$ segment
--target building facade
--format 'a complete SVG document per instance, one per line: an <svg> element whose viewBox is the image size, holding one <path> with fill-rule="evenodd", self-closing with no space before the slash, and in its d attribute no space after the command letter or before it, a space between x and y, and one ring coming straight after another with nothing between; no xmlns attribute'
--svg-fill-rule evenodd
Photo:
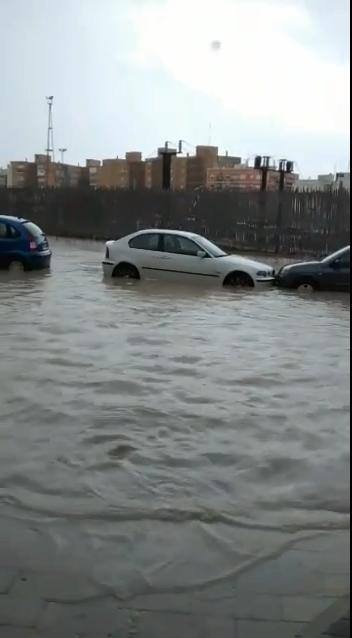
<svg viewBox="0 0 352 638"><path fill-rule="evenodd" d="M102 161L102 165L100 173L100 188L119 189L128 189L129 185L129 170L127 161L124 159L115 158L117 159L105 159Z"/></svg>
<svg viewBox="0 0 352 638"><path fill-rule="evenodd" d="M241 163L241 158L227 154L219 155L217 146L197 145L194 155L181 156L176 149L168 148L167 145L159 149L156 157L144 160L140 151L128 151L123 158L87 159L84 167L62 163L54 162L45 154L36 154L33 162L10 162L7 173L7 186L15 188L35 187L44 188L72 188L82 185L86 185L92 188L141 190L146 189L161 190L163 186L164 161L163 156L165 152L170 153L170 189L174 191L193 191L197 189L259 191L262 185L263 169L256 166L252 167ZM314 190L335 187L349 188L349 173L339 173L335 175L319 175L317 180L297 180L298 176L293 173L285 173L284 189ZM280 186L280 173L271 165L267 174L266 190L277 191Z"/></svg>
<svg viewBox="0 0 352 638"><path fill-rule="evenodd" d="M218 156L217 164L219 168L233 168L237 166L241 165L242 160L241 157L233 156L228 155L227 151L224 156Z"/></svg>
<svg viewBox="0 0 352 638"><path fill-rule="evenodd" d="M181 157L173 156L171 163L171 190L178 191L186 190L187 186L188 157Z"/></svg>
<svg viewBox="0 0 352 638"><path fill-rule="evenodd" d="M217 168L208 169L207 174L207 189L212 190L232 190L255 191L260 191L262 186L262 171L263 170L239 164L232 168ZM280 183L280 173L275 170L269 170L267 176L267 180L266 191L278 191ZM285 173L285 190L293 190L297 179L297 175L290 173Z"/></svg>
<svg viewBox="0 0 352 638"><path fill-rule="evenodd" d="M44 154L36 154L33 162L26 161L22 162L15 161L10 163L7 170L7 186L10 188L30 188L28 187L48 188L77 187L86 181L86 169L83 167L55 162L52 162L51 158Z"/></svg>
<svg viewBox="0 0 352 638"><path fill-rule="evenodd" d="M7 169L1 168L0 169L0 188L6 188L7 186Z"/></svg>
<svg viewBox="0 0 352 638"><path fill-rule="evenodd" d="M207 171L212 168L216 168L218 164L218 147L212 146L197 146L195 156L191 156L187 158L187 190L193 190L202 188L206 188L207 182Z"/></svg>
<svg viewBox="0 0 352 638"><path fill-rule="evenodd" d="M12 161L9 165L7 171L7 188L22 188L33 187L37 185L36 170L36 166L35 162L30 162L26 161Z"/></svg>
<svg viewBox="0 0 352 638"><path fill-rule="evenodd" d="M99 188L100 184L101 163L100 160L90 159L86 159L86 178L90 187L93 188Z"/></svg>
<svg viewBox="0 0 352 638"><path fill-rule="evenodd" d="M334 174L330 173L331 174L320 175L316 178L312 179L313 178L305 179L299 179L297 183L297 189L300 191L320 191L329 190L332 188L334 181Z"/></svg>
<svg viewBox="0 0 352 638"><path fill-rule="evenodd" d="M336 189L342 188L350 192L350 172L338 172L337 174L336 172L335 187Z"/></svg>

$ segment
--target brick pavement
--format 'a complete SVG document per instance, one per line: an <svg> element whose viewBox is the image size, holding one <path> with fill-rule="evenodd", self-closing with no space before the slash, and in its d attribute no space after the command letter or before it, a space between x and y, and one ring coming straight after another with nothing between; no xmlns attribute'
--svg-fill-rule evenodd
<svg viewBox="0 0 352 638"><path fill-rule="evenodd" d="M24 556L22 551L20 563L16 563L16 556L8 553L6 543L0 527L0 638L295 638L321 638L309 633L314 618L324 618L328 611L346 604L345 596L349 586L349 535L343 532L327 533L310 540L301 541L290 547L279 556L271 558L249 568L232 579L200 590L181 593L150 593L123 600L118 595L118 574L116 574L116 588L103 586L93 580L84 571L31 567L23 564ZM333 620L332 637L347 626L337 622L343 614ZM32 549L35 557L40 556L40 547L36 546Z"/></svg>

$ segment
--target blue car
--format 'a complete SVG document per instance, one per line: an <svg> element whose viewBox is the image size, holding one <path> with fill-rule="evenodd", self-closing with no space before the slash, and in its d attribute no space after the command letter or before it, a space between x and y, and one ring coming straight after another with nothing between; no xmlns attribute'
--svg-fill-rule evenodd
<svg viewBox="0 0 352 638"><path fill-rule="evenodd" d="M12 270L29 270L50 268L51 254L48 241L44 233L37 225L30 221L25 219L8 216L0 214L0 268Z"/></svg>

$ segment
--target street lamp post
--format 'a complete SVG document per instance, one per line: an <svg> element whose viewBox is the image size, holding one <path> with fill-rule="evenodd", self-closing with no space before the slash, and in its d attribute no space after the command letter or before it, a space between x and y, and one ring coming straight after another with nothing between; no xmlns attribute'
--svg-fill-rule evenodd
<svg viewBox="0 0 352 638"><path fill-rule="evenodd" d="M60 148L58 149L61 155L61 164L65 163L64 162L64 155L67 150L67 148Z"/></svg>

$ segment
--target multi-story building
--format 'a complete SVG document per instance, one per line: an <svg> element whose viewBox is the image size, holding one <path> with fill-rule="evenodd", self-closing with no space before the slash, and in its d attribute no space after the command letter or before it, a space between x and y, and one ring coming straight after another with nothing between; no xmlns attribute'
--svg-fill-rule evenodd
<svg viewBox="0 0 352 638"><path fill-rule="evenodd" d="M117 158L115 159L105 159L102 161L102 165L100 173L100 187L114 189L129 189L129 170L127 160Z"/></svg>
<svg viewBox="0 0 352 638"><path fill-rule="evenodd" d="M127 152L124 159L116 158L103 160L87 159L85 167L54 162L46 154L36 154L34 162L11 162L8 171L8 186L17 188L28 187L75 187L85 184L93 188L124 189L142 190L147 189L161 190L163 186L164 160L163 156L165 151L170 154L170 188L174 191L205 189L220 190L228 189L251 190L260 190L262 182L262 169L241 164L241 158L237 156L219 155L217 146L197 146L195 156L179 156L176 149L166 148L159 148L157 157L143 161L142 152L136 151ZM279 190L279 172L270 166L267 176L267 190ZM285 173L285 190L297 187L297 176L292 173ZM330 186L334 176L319 176L317 180L309 180L309 187L315 189L317 181ZM337 187L349 185L349 174L339 173L334 182ZM301 180L301 188L308 188L308 183Z"/></svg>
<svg viewBox="0 0 352 638"><path fill-rule="evenodd" d="M297 182L296 186L299 191L328 191L343 188L350 191L350 172L339 172L335 174L331 173L327 174L320 174L317 178L299 179Z"/></svg>
<svg viewBox="0 0 352 638"><path fill-rule="evenodd" d="M261 169L241 165L237 165L232 168L218 168L208 169L207 174L207 188L211 190L232 190L255 191L260 191L262 184L262 173ZM268 170L266 191L278 191L280 182L280 173L275 170ZM291 173L285 173L285 190L292 190L297 180L297 176Z"/></svg>
<svg viewBox="0 0 352 638"><path fill-rule="evenodd" d="M101 164L100 160L90 159L86 159L86 178L89 186L93 188L97 188L100 186L100 182Z"/></svg>
<svg viewBox="0 0 352 638"><path fill-rule="evenodd" d="M336 175L335 183L334 184L336 189L343 188L350 192L350 172L337 172Z"/></svg>
<svg viewBox="0 0 352 638"><path fill-rule="evenodd" d="M0 188L6 188L7 186L7 169L0 168Z"/></svg>
<svg viewBox="0 0 352 638"><path fill-rule="evenodd" d="M125 157L126 161L130 163L141 162L142 160L142 153L138 151L128 151L130 152L126 152Z"/></svg>
<svg viewBox="0 0 352 638"><path fill-rule="evenodd" d="M147 189L160 190L162 189L163 163L162 156L146 160L145 175L145 186Z"/></svg>
<svg viewBox="0 0 352 638"><path fill-rule="evenodd" d="M86 172L86 168L78 165L72 165L59 162L55 162L51 161L51 158L44 155L39 154L35 156L35 160L37 181L36 185L40 188L44 188L48 187L55 188L74 188L88 182Z"/></svg>
<svg viewBox="0 0 352 638"><path fill-rule="evenodd" d="M187 188L188 162L188 157L180 157L174 156L171 161L171 190L176 191L181 191Z"/></svg>
<svg viewBox="0 0 352 638"><path fill-rule="evenodd" d="M268 174L267 183L267 191L278 191L280 187L280 175L279 171L275 170L269 170ZM284 190L289 191L295 190L297 188L298 174L288 172L284 174Z"/></svg>
<svg viewBox="0 0 352 638"><path fill-rule="evenodd" d="M217 164L219 168L233 168L237 166L241 165L242 160L241 157L228 155L228 151L224 156L218 156Z"/></svg>
<svg viewBox="0 0 352 638"><path fill-rule="evenodd" d="M207 182L207 169L220 166L227 167L233 167L241 163L241 158L227 155L218 156L218 148L214 146L197 146L195 156L178 156L176 149L167 149L171 156L171 173L170 177L171 181L170 187L172 191L189 190L194 190L200 188L206 188ZM158 157L148 159L145 163L145 184L146 188L159 190L162 188L163 162L162 156L166 149L162 147L158 149Z"/></svg>
<svg viewBox="0 0 352 638"><path fill-rule="evenodd" d="M125 158L128 165L129 179L129 188L133 190L140 190L146 188L146 163L142 159L142 153L134 151L132 152L128 152L125 154Z"/></svg>
<svg viewBox="0 0 352 638"><path fill-rule="evenodd" d="M206 188L207 178L207 173L208 169L216 168L218 159L218 147L210 146L196 146L196 155L188 157L187 162L187 189L192 190L199 188Z"/></svg>
<svg viewBox="0 0 352 638"><path fill-rule="evenodd" d="M44 154L36 154L34 162L11 162L8 167L7 174L7 187L12 188L39 187L39 188L56 187L76 187L84 182L87 170L83 167L55 162L52 161L51 158Z"/></svg>
<svg viewBox="0 0 352 638"><path fill-rule="evenodd" d="M13 161L8 165L7 174L7 188L23 188L32 187L36 186L37 181L36 176L36 166L35 162L29 162L27 160L23 161Z"/></svg>
<svg viewBox="0 0 352 638"><path fill-rule="evenodd" d="M334 174L330 173L331 174L322 174L317 176L319 177L312 179L313 178L303 179L299 179L296 186L299 191L319 191L330 190L332 187L335 179Z"/></svg>
<svg viewBox="0 0 352 638"><path fill-rule="evenodd" d="M206 185L209 190L239 190L260 190L262 179L262 174L260 170L241 165L230 168L221 168L217 167L207 170L207 180Z"/></svg>

